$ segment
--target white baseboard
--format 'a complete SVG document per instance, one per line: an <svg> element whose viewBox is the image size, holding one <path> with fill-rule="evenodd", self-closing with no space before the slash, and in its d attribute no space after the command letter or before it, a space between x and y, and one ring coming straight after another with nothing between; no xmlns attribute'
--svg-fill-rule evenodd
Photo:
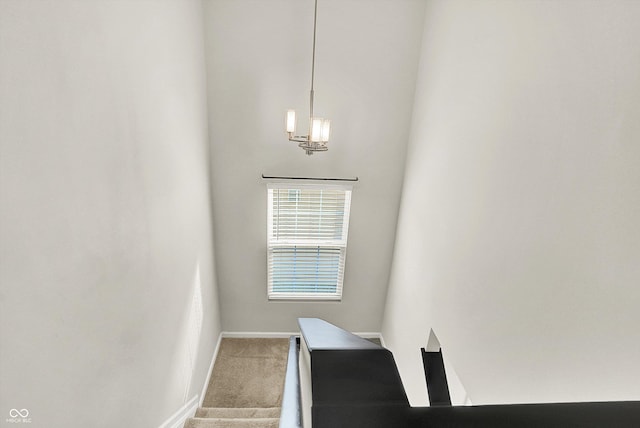
<svg viewBox="0 0 640 428"><path fill-rule="evenodd" d="M356 332L353 334L355 334L361 337L369 339L370 338L375 338L379 339L382 346L386 347L383 336L380 332Z"/></svg>
<svg viewBox="0 0 640 428"><path fill-rule="evenodd" d="M377 332L354 332L353 334L357 335L364 338L382 338L381 333Z"/></svg>
<svg viewBox="0 0 640 428"><path fill-rule="evenodd" d="M158 428L182 428L184 425L186 420L194 415L197 409L198 405L198 395L195 395L187 402Z"/></svg>
<svg viewBox="0 0 640 428"><path fill-rule="evenodd" d="M221 337L230 338L288 338L293 335L294 336L300 335L300 331L292 332L230 332L226 331L221 333ZM383 347L386 347L384 339L380 332L355 332L354 334L364 338L375 338L379 339ZM218 348L216 346L216 354Z"/></svg>
<svg viewBox="0 0 640 428"><path fill-rule="evenodd" d="M203 408L203 403L209 383L211 378L214 365L220 346L221 340L223 336L223 333L220 333L217 341L211 361L207 376L204 383L199 402L199 406Z"/></svg>
<svg viewBox="0 0 640 428"><path fill-rule="evenodd" d="M299 335L301 332L222 332L222 337L229 338L288 338L293 335Z"/></svg>

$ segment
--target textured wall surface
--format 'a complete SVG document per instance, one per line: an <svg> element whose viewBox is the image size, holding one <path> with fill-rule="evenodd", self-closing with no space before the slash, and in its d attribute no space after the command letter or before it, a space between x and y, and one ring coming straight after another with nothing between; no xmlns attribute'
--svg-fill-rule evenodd
<svg viewBox="0 0 640 428"><path fill-rule="evenodd" d="M526 1L429 1L392 273L383 328L384 338L397 357L413 403L427 402L418 348L425 345L432 327L474 404L490 403L640 399L640 310L640 119L640 3L631 1Z"/></svg>
<svg viewBox="0 0 640 428"><path fill-rule="evenodd" d="M12 408L29 410L32 427L157 427L203 387L220 328L213 262L207 134L205 71L201 2L192 1L1 1L0 6L0 336L0 424L4 424Z"/></svg>

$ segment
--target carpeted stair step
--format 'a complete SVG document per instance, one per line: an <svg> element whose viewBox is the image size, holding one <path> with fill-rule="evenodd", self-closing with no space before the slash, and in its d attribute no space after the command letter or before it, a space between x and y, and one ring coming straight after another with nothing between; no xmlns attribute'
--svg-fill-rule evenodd
<svg viewBox="0 0 640 428"><path fill-rule="evenodd" d="M201 418L195 417L187 420L183 428L279 428L279 418Z"/></svg>
<svg viewBox="0 0 640 428"><path fill-rule="evenodd" d="M281 407L271 407L269 408L198 408L194 417L203 418L280 418Z"/></svg>

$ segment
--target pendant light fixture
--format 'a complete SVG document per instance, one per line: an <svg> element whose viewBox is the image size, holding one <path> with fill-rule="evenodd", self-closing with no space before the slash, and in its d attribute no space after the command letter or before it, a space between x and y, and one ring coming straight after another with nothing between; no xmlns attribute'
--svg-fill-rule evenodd
<svg viewBox="0 0 640 428"><path fill-rule="evenodd" d="M297 143L305 151L307 155L311 155L315 152L328 150L327 144L329 139L330 131L330 120L314 116L314 88L315 66L316 31L317 15L317 4L318 0L315 0L314 16L313 37L312 63L311 72L310 108L309 121L309 130L307 135L295 135L296 123L296 115L295 110L288 110L286 117L286 130L289 140Z"/></svg>

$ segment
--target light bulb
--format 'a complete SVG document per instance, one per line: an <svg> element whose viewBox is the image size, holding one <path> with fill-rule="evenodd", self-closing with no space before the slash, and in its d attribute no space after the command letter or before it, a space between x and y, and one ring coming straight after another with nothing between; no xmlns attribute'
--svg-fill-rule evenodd
<svg viewBox="0 0 640 428"><path fill-rule="evenodd" d="M321 141L324 143L329 142L331 121L329 119L325 119L322 123L321 134Z"/></svg>
<svg viewBox="0 0 640 428"><path fill-rule="evenodd" d="M312 118L312 123L310 139L313 142L320 142L321 140L322 128L322 122L323 122L322 118Z"/></svg>
<svg viewBox="0 0 640 428"><path fill-rule="evenodd" d="M291 134L295 132L296 119L295 116L295 110L288 110L287 112L286 125L286 131Z"/></svg>

